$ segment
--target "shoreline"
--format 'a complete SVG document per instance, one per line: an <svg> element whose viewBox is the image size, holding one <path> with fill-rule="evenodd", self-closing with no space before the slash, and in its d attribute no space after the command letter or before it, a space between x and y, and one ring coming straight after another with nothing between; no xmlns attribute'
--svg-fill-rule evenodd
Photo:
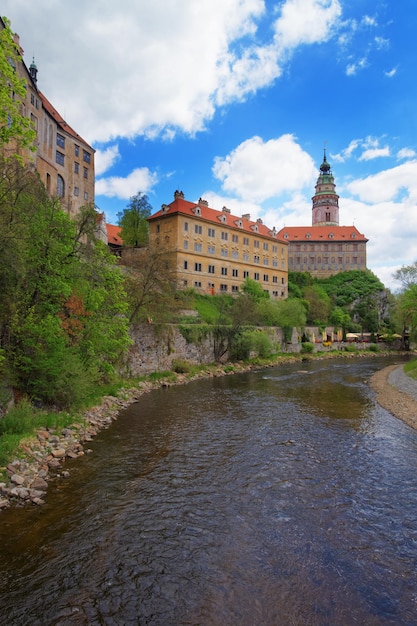
<svg viewBox="0 0 417 626"><path fill-rule="evenodd" d="M377 393L376 401L385 409L397 418L404 422L412 428L417 430L417 400L406 392L402 391L390 384L389 379L391 372L402 365L391 365L373 374L369 382L370 386Z"/></svg>
<svg viewBox="0 0 417 626"><path fill-rule="evenodd" d="M144 394L157 389L186 384L193 381L265 369L287 363L302 362L310 359L307 354L304 358L289 355L279 357L271 363L228 363L210 366L194 375L184 374L176 374L176 379L152 381L142 381L135 388L121 389L118 396L104 396L100 405L93 407L83 413L81 421L59 431L48 429L38 429L32 437L22 440L20 446L21 456L7 464L6 471L9 481L0 483L0 512L11 507L21 507L29 504L43 505L50 480L65 479L70 475L66 461L77 458L91 452L88 445L100 431L109 427L113 421L117 420L120 413L138 400ZM376 402L417 430L417 401L396 389L387 382L391 371L400 366L394 365L375 373L369 382L377 395ZM353 358L386 356L382 354L345 354L326 354L312 358L322 360L336 358Z"/></svg>

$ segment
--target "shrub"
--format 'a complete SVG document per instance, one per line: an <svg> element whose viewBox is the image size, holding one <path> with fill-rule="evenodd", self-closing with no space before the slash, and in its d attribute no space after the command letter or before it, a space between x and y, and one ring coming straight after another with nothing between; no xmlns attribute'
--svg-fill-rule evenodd
<svg viewBox="0 0 417 626"><path fill-rule="evenodd" d="M369 350L372 352L379 352L379 346L378 348L377 344L374 343L369 346Z"/></svg>
<svg viewBox="0 0 417 626"><path fill-rule="evenodd" d="M187 361L185 359L181 359L177 358L178 359L173 359L171 366L173 372L178 373L189 373L191 368L191 364Z"/></svg>
<svg viewBox="0 0 417 626"><path fill-rule="evenodd" d="M303 342L301 345L301 353L312 353L314 350L314 344L310 342Z"/></svg>

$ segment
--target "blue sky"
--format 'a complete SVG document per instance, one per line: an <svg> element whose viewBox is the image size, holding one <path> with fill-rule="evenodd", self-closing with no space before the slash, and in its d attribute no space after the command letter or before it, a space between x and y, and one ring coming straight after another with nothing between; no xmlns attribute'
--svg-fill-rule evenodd
<svg viewBox="0 0 417 626"><path fill-rule="evenodd" d="M38 70L38 86L65 118L96 150L96 203L112 224L138 190L147 194L155 211L172 200L175 189L181 189L189 201L205 198L214 209L227 205L236 216L247 212L272 227L311 225L311 201L325 144L340 198L340 225L355 225L368 239L368 266L391 290L400 287L392 278L394 270L417 261L417 46L415 39L417 16L415 1L333 0L153 0L152 4L143 0L73 0L69 3L62 0L2 0L2 11L20 37L28 66L34 55Z"/></svg>

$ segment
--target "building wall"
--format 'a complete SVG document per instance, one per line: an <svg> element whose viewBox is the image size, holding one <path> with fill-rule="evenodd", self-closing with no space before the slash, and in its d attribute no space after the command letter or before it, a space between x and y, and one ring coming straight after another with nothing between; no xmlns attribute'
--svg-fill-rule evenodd
<svg viewBox="0 0 417 626"><path fill-rule="evenodd" d="M362 271L366 270L366 242L339 242L325 243L312 241L312 242L297 243L289 242L289 263L288 267L289 271L300 272L308 272L318 278L326 278L339 272L343 272L353 270L358 270Z"/></svg>
<svg viewBox="0 0 417 626"><path fill-rule="evenodd" d="M158 218L150 220L150 247L163 246L172 251L178 288L194 288L201 292L210 294L225 293L233 294L237 292L247 276L259 282L263 289L268 292L272 298L279 299L288 297L288 243L281 240L256 233L249 233L238 228L205 219L203 210L201 215L190 216L177 213L162 215Z"/></svg>
<svg viewBox="0 0 417 626"><path fill-rule="evenodd" d="M17 65L17 71L27 84L26 98L22 105L22 114L31 118L36 131L35 152L28 149L17 151L23 157L25 164L33 164L37 171L48 192L53 196L59 196L64 210L73 217L78 214L81 207L88 203L94 203L95 178L94 163L94 149L72 129L48 100L38 89L37 78L37 71L29 70L24 62L23 53L18 35L15 35L15 42L19 48L22 62ZM16 147L11 144L10 151L16 151ZM3 24L0 20L0 27L3 28Z"/></svg>

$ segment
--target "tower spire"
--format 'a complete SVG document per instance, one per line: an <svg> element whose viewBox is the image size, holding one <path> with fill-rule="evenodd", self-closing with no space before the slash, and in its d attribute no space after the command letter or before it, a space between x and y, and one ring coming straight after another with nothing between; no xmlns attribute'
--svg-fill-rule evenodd
<svg viewBox="0 0 417 626"><path fill-rule="evenodd" d="M333 175L331 171L331 167L327 160L326 151L326 147L324 147L324 152L323 161L320 166L320 171L315 188L315 194L312 199L312 226L339 225L339 210L338 201L339 197L336 193L334 179Z"/></svg>

